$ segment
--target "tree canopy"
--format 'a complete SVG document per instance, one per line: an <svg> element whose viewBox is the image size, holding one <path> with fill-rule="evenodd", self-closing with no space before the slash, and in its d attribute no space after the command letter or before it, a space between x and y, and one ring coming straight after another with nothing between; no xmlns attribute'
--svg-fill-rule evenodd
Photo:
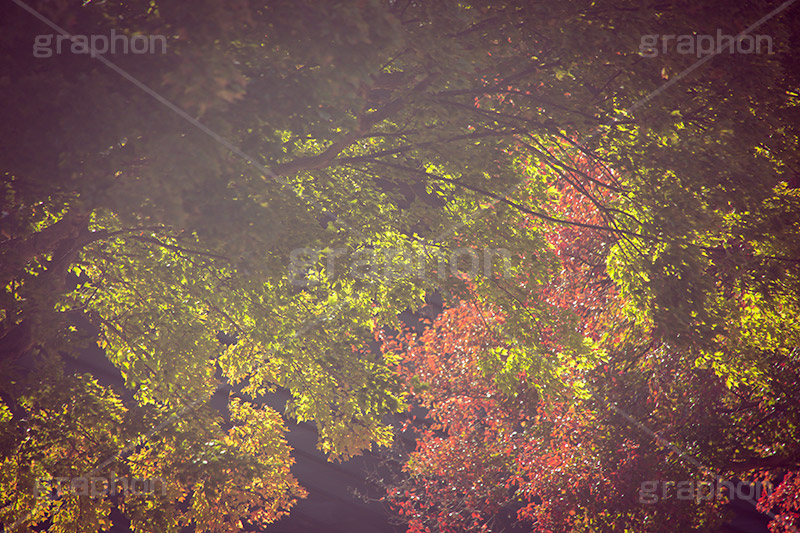
<svg viewBox="0 0 800 533"><path fill-rule="evenodd" d="M662 531L716 527L723 518L722 500L639 502L641 484L651 480L738 479L770 481L778 488L759 502L777 532L798 527L800 300L800 212L798 142L797 8L765 1L644 3L578 0L573 2L344 0L334 2L238 0L95 2L13 0L4 4L0 36L2 207L0 322L0 520L8 530L96 531L109 528L112 507L127 515L134 531L257 531L283 516L305 492L293 477L282 415L258 399L280 387L292 393L284 416L316 423L320 448L336 461L393 442L391 415L422 404L431 418L388 496L414 531L490 530L495 516L510 509L537 531ZM771 36L769 54L643 54L642 36L716 34L736 35L744 31ZM41 481L113 473L166 480L163 494L40 497ZM162 36L166 45L146 53L93 53L88 36ZM121 390L69 367L96 346L125 379ZM434 292L445 296L446 310L415 331L405 331L400 313L420 309ZM216 391L225 394L228 410L221 414L205 402Z"/></svg>

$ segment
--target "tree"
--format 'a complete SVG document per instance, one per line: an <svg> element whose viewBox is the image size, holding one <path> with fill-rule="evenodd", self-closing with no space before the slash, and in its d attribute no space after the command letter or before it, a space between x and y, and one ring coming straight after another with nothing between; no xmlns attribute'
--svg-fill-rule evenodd
<svg viewBox="0 0 800 533"><path fill-rule="evenodd" d="M609 272L630 321L685 350L689 337L703 340L693 353L734 385L747 383L784 406L787 396L770 387L770 365L783 363L795 329L783 329L766 352L758 351L757 312L789 322L760 299L739 316L728 343L738 347L718 360L718 331L734 313L711 281L711 254L728 290L745 290L794 310L796 197L786 184L794 166L796 82L788 44L796 35L791 18L771 21L777 53L770 57L727 57L643 106L637 103L690 63L683 55L652 63L638 54L641 33L695 32L696 22L735 33L770 6L742 3L723 13L712 3L665 7L588 1L584 3L343 1L324 9L312 2L161 2L32 2L31 8L72 34L165 36L167 54L109 54L117 70L81 51L80 41L50 40L51 57L32 57L29 45L43 32L56 32L17 4L3 18L2 90L3 237L0 247L3 430L10 447L4 458L3 522L72 524L76 511L17 495L18 480L84 471L101 461L75 431L63 446L91 452L91 459L70 456L69 465L15 461L27 438L23 423L44 387L30 362L53 366L98 341L134 396L126 404L98 385L74 385L77 420L94 417L80 406L100 404L105 431L120 443L229 382L244 398L230 406L237 425L228 429L209 410L193 411L198 425L175 426L188 450L182 456L156 444L134 452L157 473L173 469L176 477L204 454L217 456L220 472L249 471L214 493L189 474L169 499L137 507L120 503L137 527L157 515L164 530L175 530L182 519L203 530L237 530L237 514L256 524L276 519L301 492L290 477L287 486L266 475L266 464L290 465L276 414L253 400L275 386L290 389L289 415L318 423L321 448L337 459L392 440L384 415L402 409L404 394L392 354L374 354L366 348L375 327L398 325L397 314L440 289L453 304L471 295L505 318L502 340L517 349L515 359L540 390L538 397L585 394L588 377L575 378L575 366L594 368L606 347L603 320L578 330L570 309L552 299L532 297L560 264L550 251L552 227L593 229L608 237ZM460 248L511 250L504 279L443 274L440 258ZM377 273L329 268L332 251L350 265L365 252L394 258ZM592 223L548 200L573 193L602 213ZM53 427L71 427L60 409L30 437L39 446L50 446ZM93 507L95 515L80 515L85 530L103 529L105 507ZM142 425L122 427L122 409L143 409ZM515 388L516 374L505 373L506 387ZM578 297L585 315L596 304ZM272 511L247 515L268 501ZM246 443L267 438L264 451ZM174 501L191 497L191 512ZM493 201L489 216L474 215ZM219 344L220 331L236 343Z"/></svg>
<svg viewBox="0 0 800 533"><path fill-rule="evenodd" d="M552 228L546 233L555 262L546 281L536 286L523 277L506 284L507 293L518 292L516 315L528 313L539 317L530 342L543 352L542 358L525 357L517 336L508 335L511 317L486 304L474 290L473 299L446 311L422 332L410 331L399 337L383 334L385 351L403 355L402 369L414 400L427 409L430 422L420 427L416 449L409 454L400 477L388 491L388 498L413 531L490 531L510 513L541 531L634 530L638 531L711 530L722 523L724 498L715 493L727 480L740 479L777 485L761 497L758 510L779 512L769 527L776 531L792 531L796 520L792 496L798 460L795 357L798 331L791 318L797 311L796 281L797 269L793 237L784 242L779 231L757 233L733 247L706 247L701 270L689 270L681 256L647 258L647 240L601 230L615 193L601 183L601 169L579 160L553 180L553 210L580 224ZM540 378L542 360L552 363L565 386L556 390ZM755 218L766 217L781 196L791 203L793 194L780 185ZM564 343L571 330L581 333L586 351ZM679 269L677 280L653 275L657 268ZM758 259L755 251L767 241L775 255ZM651 295L654 290L672 298L670 308ZM539 256L536 262L553 264Z"/></svg>

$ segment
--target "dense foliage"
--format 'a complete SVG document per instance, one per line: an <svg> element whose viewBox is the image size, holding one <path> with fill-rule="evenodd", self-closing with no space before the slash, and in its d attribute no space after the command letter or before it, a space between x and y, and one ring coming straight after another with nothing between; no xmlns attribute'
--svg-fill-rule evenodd
<svg viewBox="0 0 800 533"><path fill-rule="evenodd" d="M6 527L95 532L107 528L112 506L127 516L136 531L261 529L287 512L304 491L289 472L292 460L281 415L259 401L264 393L282 387L292 394L285 415L317 423L320 449L340 460L393 441L387 416L419 401L435 422L422 436L391 496L415 530L489 529L496 513L511 508L540 531L668 531L719 524L721 501L641 503L635 498L643 480L688 480L709 475L771 480L779 486L761 505L780 514L776 531L797 521L799 323L798 74L792 47L799 41L796 8L786 7L757 30L773 37L772 54L722 54L685 74L698 57L676 53L644 58L639 47L643 34L737 34L778 6L764 1L717 3L342 0L335 2L237 0L4 3L0 35L0 161L3 171L0 318L0 520ZM166 479L165 495L37 498L37 481L110 472ZM60 32L78 35L164 35L166 53L92 56L67 43L49 58L30 54L38 35ZM125 379L120 391L69 368L96 345ZM425 330L401 335L400 312L420 307L434 291L445 295L449 308ZM489 250L507 250L481 270L460 262L471 251L483 261ZM231 397L224 417L204 403L215 390ZM384 351L370 350L375 330L383 337Z"/></svg>
<svg viewBox="0 0 800 533"><path fill-rule="evenodd" d="M797 264L778 270L766 260L756 261L752 249L744 251L750 262L742 265L742 244L710 249L707 262L696 275L708 288L691 316L710 311L718 323L691 321L688 333L674 324L660 324L654 309L632 303L609 260L622 246L621 239L589 227L562 227L546 233L557 263L546 283L533 287L517 279L507 285L510 293L525 284L521 311L533 313L539 327L531 333L541 346L541 359L522 358L514 339L506 336L509 316L474 299L447 310L422 331L408 330L399 336L381 333L386 351L405 355L401 368L415 400L428 410L429 423L417 427L419 441L403 467L406 475L390 487L389 497L414 531L488 531L510 511L539 531L660 531L715 530L724 518L724 502L751 491L712 493L727 480L740 479L769 484L758 509L779 514L771 525L777 532L795 530L798 450L797 287ZM602 223L602 210L564 184L555 183L555 203L589 226ZM554 362L568 394L542 388L540 361ZM588 349L582 357L563 344L568 330L580 332ZM665 482L705 484L676 498L677 487L663 491ZM770 281L762 272L766 265L779 279ZM741 263L735 277L730 271L731 260ZM791 252L795 236L782 249ZM714 327L711 338L702 330Z"/></svg>

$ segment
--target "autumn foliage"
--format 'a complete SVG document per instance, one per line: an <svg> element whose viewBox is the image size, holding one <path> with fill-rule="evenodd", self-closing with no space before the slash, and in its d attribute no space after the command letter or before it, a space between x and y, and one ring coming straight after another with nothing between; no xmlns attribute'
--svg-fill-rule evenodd
<svg viewBox="0 0 800 533"><path fill-rule="evenodd" d="M497 307L480 302L479 292L446 310L424 327L396 336L382 334L385 351L404 354L400 369L408 385L412 404L425 407L427 419L409 421L419 440L387 497L412 532L498 531L518 520L541 532L634 530L639 531L683 531L720 526L727 494L724 490L716 498L660 498L656 505L643 505L640 491L647 481L744 479L777 481L777 490L762 497L758 510L780 514L770 525L776 531L789 531L797 518L796 473L782 473L792 466L798 445L791 440L796 415L787 413L791 396L785 393L797 388L797 371L782 363L780 372L764 372L765 387L734 383L721 369L702 364L703 337L672 338L654 313L635 315L625 285L608 273L612 250L637 248L635 231L611 231L632 226L618 225L619 189L599 165L578 157L573 168L552 180L552 211L565 219L564 223L544 226L533 216L527 223L543 230L556 262L546 283L535 285L522 276L509 284L509 291L522 287L527 309L543 318L533 318L532 351L561 377L556 387L536 375L537 365L522 365L520 351L504 334L508 317ZM712 249L706 273L726 303L745 310L758 307L751 290L732 289L724 263ZM771 440L764 425L772 417L786 433L782 445L792 449L781 465L762 458L761 443ZM569 330L579 331L589 352L567 346ZM733 322L719 339L719 349L727 350L738 326ZM743 445L750 448L726 457L724 450Z"/></svg>

